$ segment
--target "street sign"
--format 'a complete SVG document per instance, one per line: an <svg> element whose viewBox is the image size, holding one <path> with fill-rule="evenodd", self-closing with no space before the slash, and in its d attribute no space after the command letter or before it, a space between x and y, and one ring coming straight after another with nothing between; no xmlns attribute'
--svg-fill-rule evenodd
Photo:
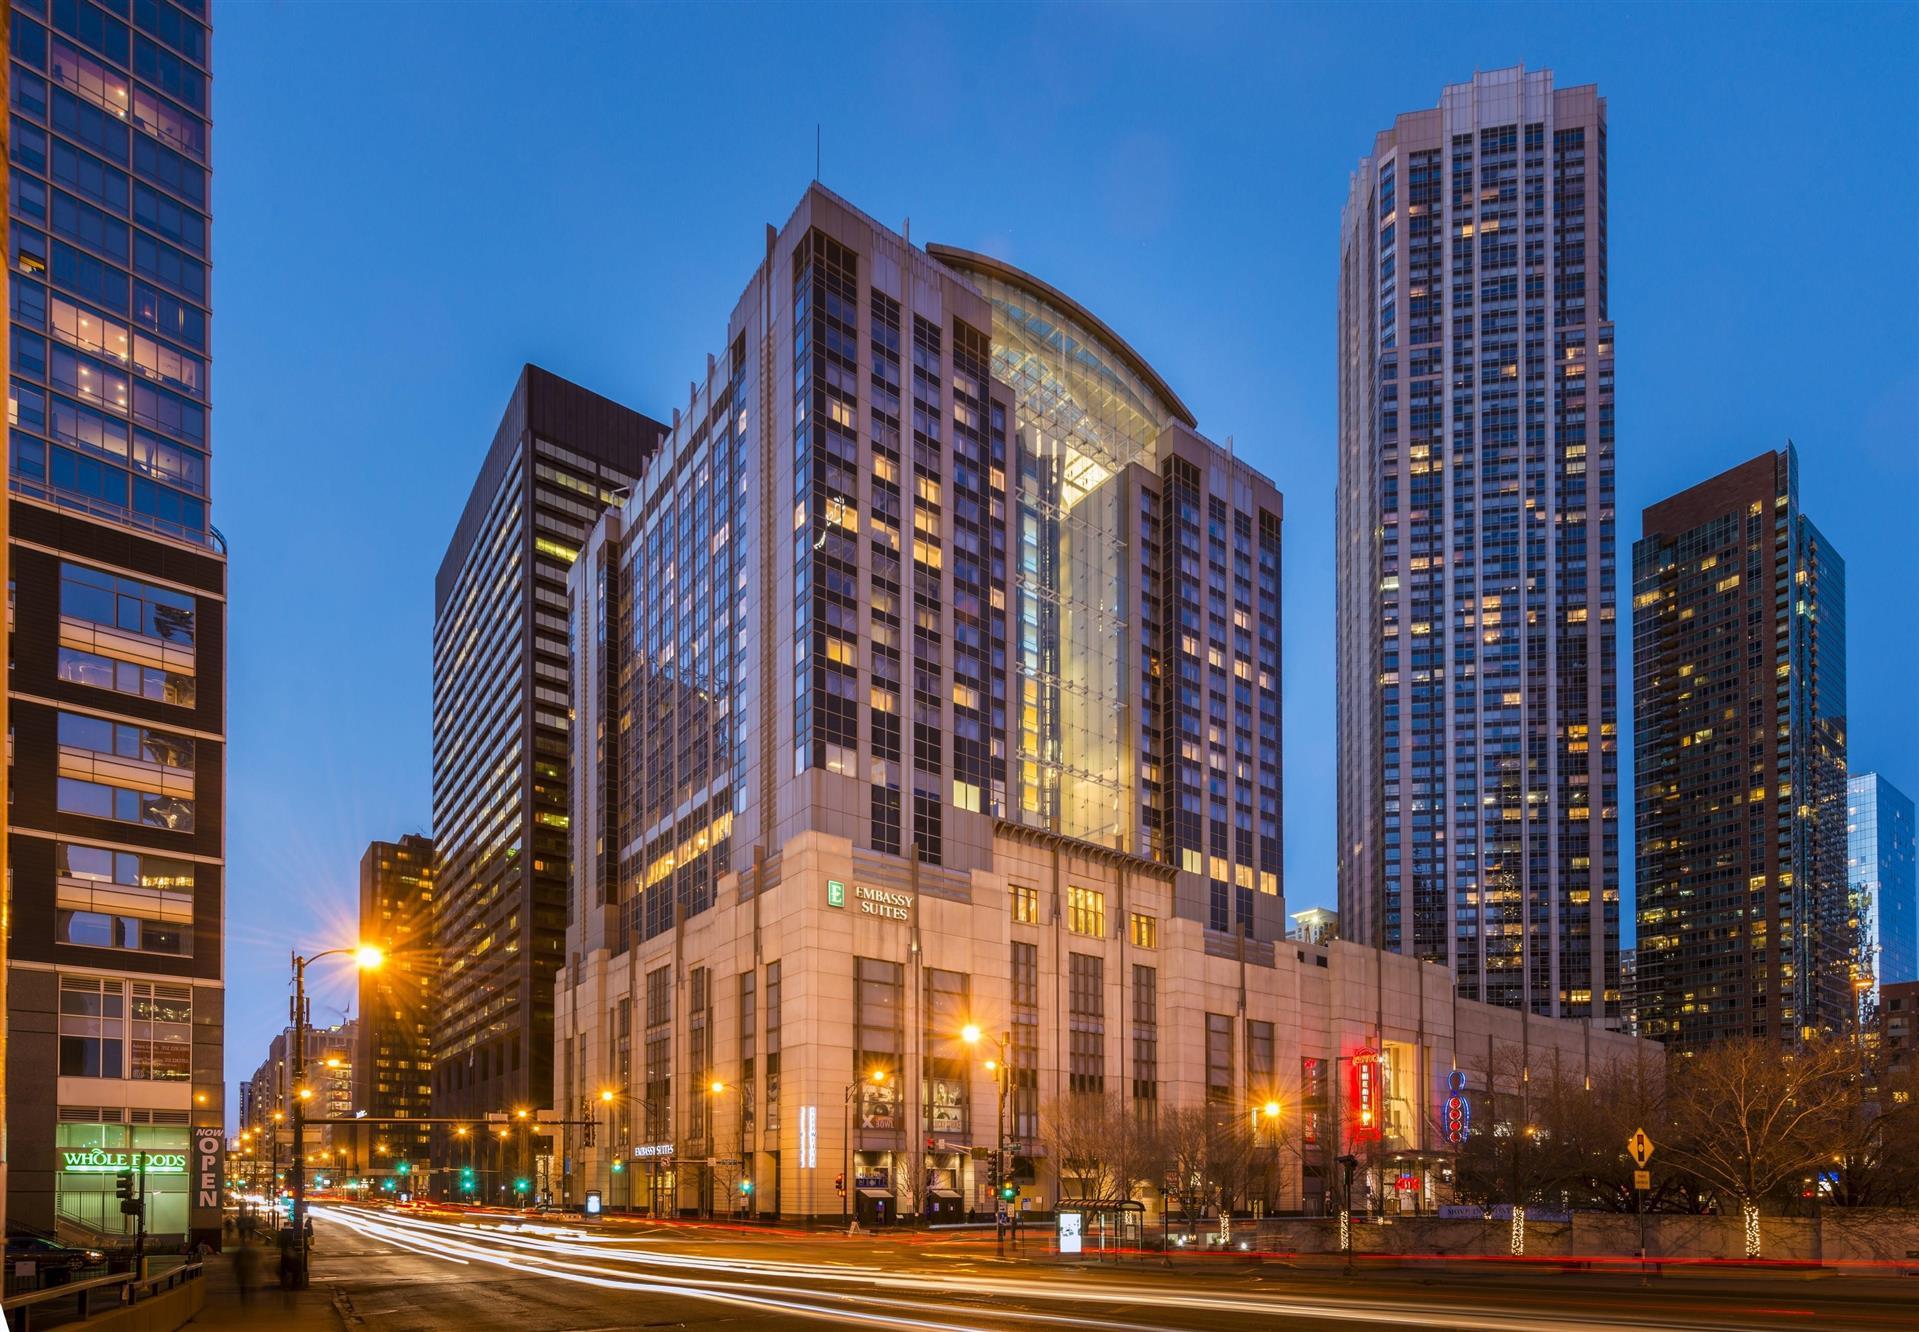
<svg viewBox="0 0 1919 1332"><path fill-rule="evenodd" d="M1654 1144L1642 1128L1636 1130L1628 1141L1628 1150L1638 1166L1642 1169L1646 1166L1654 1151Z"/></svg>
<svg viewBox="0 0 1919 1332"><path fill-rule="evenodd" d="M1650 1171L1643 1169L1633 1171L1633 1186L1635 1190L1642 1191L1651 1190Z"/></svg>
<svg viewBox="0 0 1919 1332"><path fill-rule="evenodd" d="M495 1112L487 1112L486 1119L489 1122L505 1122L510 1118L504 1111L497 1111Z"/></svg>

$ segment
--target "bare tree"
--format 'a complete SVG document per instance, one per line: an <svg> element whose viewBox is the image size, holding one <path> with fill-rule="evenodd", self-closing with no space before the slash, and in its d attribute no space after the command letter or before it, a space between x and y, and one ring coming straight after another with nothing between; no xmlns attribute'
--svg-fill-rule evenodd
<svg viewBox="0 0 1919 1332"><path fill-rule="evenodd" d="M1857 1070L1854 1053L1845 1046L1821 1041L1790 1049L1771 1041L1739 1038L1704 1047L1678 1063L1672 1073L1670 1098L1671 1154L1725 1202L1736 1203L1744 1220L1746 1257L1761 1257L1759 1214L1761 1202L1827 1162L1834 1153L1849 1095L1848 1077Z"/></svg>
<svg viewBox="0 0 1919 1332"><path fill-rule="evenodd" d="M1230 1215L1236 1203L1249 1193L1253 1164L1258 1147L1251 1123L1221 1104L1188 1105L1161 1112L1158 1123L1159 1164L1166 1180L1167 1197L1177 1205L1190 1227L1203 1218L1208 1208L1216 1208L1221 1216Z"/></svg>
<svg viewBox="0 0 1919 1332"><path fill-rule="evenodd" d="M1156 1129L1125 1098L1115 1094L1080 1094L1050 1104L1041 1115L1041 1139L1060 1174L1060 1195L1087 1201L1124 1201L1132 1198L1142 1182L1155 1177L1158 1154Z"/></svg>
<svg viewBox="0 0 1919 1332"><path fill-rule="evenodd" d="M1831 1167L1833 1179L1830 1201L1839 1206L1909 1207L1919 1202L1919 1062L1895 1062L1882 1045L1866 1050L1848 1083L1849 1095L1838 1121Z"/></svg>

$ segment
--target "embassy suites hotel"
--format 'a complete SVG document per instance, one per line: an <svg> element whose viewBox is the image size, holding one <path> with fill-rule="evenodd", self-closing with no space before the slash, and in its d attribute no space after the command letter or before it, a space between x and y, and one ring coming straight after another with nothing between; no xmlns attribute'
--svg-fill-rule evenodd
<svg viewBox="0 0 1919 1332"><path fill-rule="evenodd" d="M1455 1035L1604 1053L1625 1038L1455 1000L1444 971L1351 945L1288 942L1281 882L1280 653L1281 496L1270 481L1204 437L1176 393L1129 345L1074 299L998 260L897 235L815 184L766 246L725 334L624 503L601 516L570 570L572 673L571 871L565 965L556 982L554 1096L566 1119L552 1163L554 1193L662 1212L715 1207L791 1216L840 1214L839 1175L865 1219L988 1211L1000 1086L987 1058L1003 1059L1013 1182L1040 1207L1059 1182L1047 1156L1048 1124L1078 1096L1115 1098L1141 1112L1207 1101L1231 1113L1278 1096L1305 1146L1261 1186L1275 1204L1315 1206L1348 1137L1349 1084L1365 1079L1372 1150L1428 1152Z"/></svg>
<svg viewBox="0 0 1919 1332"><path fill-rule="evenodd" d="M147 1157L150 1233L218 1232L219 1205L195 1207L188 1185L192 1131L222 1124L225 548L209 517L209 191L210 37L204 0L14 0L7 34L12 116L9 135L8 580L10 797L6 813L11 909L6 975L8 1227L122 1234L113 1174Z"/></svg>

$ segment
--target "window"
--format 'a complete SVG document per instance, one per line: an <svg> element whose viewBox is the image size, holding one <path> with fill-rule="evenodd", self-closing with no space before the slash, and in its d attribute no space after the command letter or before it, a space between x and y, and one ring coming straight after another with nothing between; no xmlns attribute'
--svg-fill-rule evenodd
<svg viewBox="0 0 1919 1332"><path fill-rule="evenodd" d="M1132 1092L1136 1100L1150 1102L1157 1100L1157 975L1154 967L1135 965L1132 970L1133 979L1132 994L1133 1039Z"/></svg>
<svg viewBox="0 0 1919 1332"><path fill-rule="evenodd" d="M56 911L56 942L76 946L134 951L184 957L193 956L193 941L191 926L185 923L159 921L131 915L84 911L62 908Z"/></svg>
<svg viewBox="0 0 1919 1332"><path fill-rule="evenodd" d="M58 741L62 748L81 750L141 762L190 773L194 766L194 742L188 738L141 726L118 723L85 714L61 712L58 718Z"/></svg>
<svg viewBox="0 0 1919 1332"><path fill-rule="evenodd" d="M1104 1092L1104 1027L1103 958L1096 955L1069 953L1069 1090L1075 1094L1098 1094Z"/></svg>
<svg viewBox="0 0 1919 1332"><path fill-rule="evenodd" d="M1030 1140L1037 1135L1038 1010L1038 950L1036 945L1014 941L1011 946L1011 1009L1013 1044L1013 1137Z"/></svg>
<svg viewBox="0 0 1919 1332"><path fill-rule="evenodd" d="M1257 1095L1269 1094L1274 1090L1273 1081L1276 1071L1273 1023L1265 1021L1248 1020L1246 1026L1246 1060L1249 1091Z"/></svg>
<svg viewBox="0 0 1919 1332"><path fill-rule="evenodd" d="M1011 918L1015 923L1030 924L1038 924L1038 890L1036 886L1014 883L1009 888Z"/></svg>
<svg viewBox="0 0 1919 1332"><path fill-rule="evenodd" d="M859 1077L857 1121L860 1128L891 1129L898 1127L894 1109L901 1071L904 1028L904 985L902 964L861 957L855 959L855 1069ZM871 1074L884 1071L886 1078L876 1083Z"/></svg>
<svg viewBox="0 0 1919 1332"><path fill-rule="evenodd" d="M193 645L195 601L191 594L165 589L70 562L63 562L61 569L61 615L180 645Z"/></svg>
<svg viewBox="0 0 1919 1332"><path fill-rule="evenodd" d="M123 984L118 979L66 976L60 978L59 1074L64 1077L122 1078L124 1070L125 1020Z"/></svg>
<svg viewBox="0 0 1919 1332"><path fill-rule="evenodd" d="M1073 933L1090 937L1105 937L1105 902L1103 892L1075 886L1068 886L1068 928Z"/></svg>
<svg viewBox="0 0 1919 1332"><path fill-rule="evenodd" d="M194 825L193 802L187 799L113 785L62 777L57 780L56 807L59 812L139 824L176 831L191 832Z"/></svg>
<svg viewBox="0 0 1919 1332"><path fill-rule="evenodd" d="M779 1107L781 1046L781 962L767 963L765 979L765 1128L768 1133L776 1134L780 1124Z"/></svg>
<svg viewBox="0 0 1919 1332"><path fill-rule="evenodd" d="M1233 1019L1227 1015L1206 1013L1205 1020L1206 1099L1208 1103L1230 1103L1233 1099Z"/></svg>
<svg viewBox="0 0 1919 1332"><path fill-rule="evenodd" d="M1130 916L1130 936L1134 945L1144 948L1157 948L1157 920L1154 916L1133 912Z"/></svg>
<svg viewBox="0 0 1919 1332"><path fill-rule="evenodd" d="M191 1079L191 988L186 986L133 981L129 1050L129 1077L136 1080L186 1081Z"/></svg>

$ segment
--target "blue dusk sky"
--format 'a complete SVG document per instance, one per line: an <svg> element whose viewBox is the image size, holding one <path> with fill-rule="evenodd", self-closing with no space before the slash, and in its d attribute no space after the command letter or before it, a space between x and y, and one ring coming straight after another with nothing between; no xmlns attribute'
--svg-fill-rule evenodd
<svg viewBox="0 0 1919 1332"><path fill-rule="evenodd" d="M1196 412L1202 429L1270 474L1285 494L1285 891L1291 907L1333 903L1333 528L1337 229L1351 169L1396 113L1436 105L1442 86L1512 63L1553 69L1561 86L1595 81L1609 101L1611 301L1618 332L1617 461L1621 628L1630 616L1629 554L1642 506L1763 451L1797 441L1805 507L1847 560L1851 765L1919 791L1912 548L1919 512L1919 231L1913 206L1919 11L1910 5L1015 6L221 4L215 36L215 520L231 542L228 1078L246 1078L286 1017L287 953L353 939L358 859L368 840L429 831L432 578L521 363L532 361L657 417L684 399L761 251L763 224L784 221L813 173L816 122L823 129L823 182L883 222L1009 260L1074 295L1133 343ZM1631 883L1629 665L1621 642L1623 882ZM330 971L316 982L315 1021L338 1021L354 1002L348 977Z"/></svg>

